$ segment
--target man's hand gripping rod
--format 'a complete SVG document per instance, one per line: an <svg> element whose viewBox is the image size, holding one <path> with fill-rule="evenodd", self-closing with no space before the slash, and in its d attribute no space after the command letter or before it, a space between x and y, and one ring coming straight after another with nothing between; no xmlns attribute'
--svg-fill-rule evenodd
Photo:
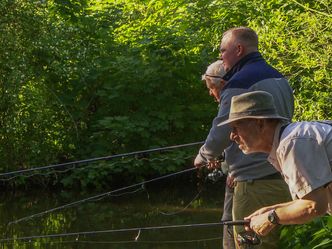
<svg viewBox="0 0 332 249"><path fill-rule="evenodd" d="M236 239L240 245L244 245L246 249L247 248L252 248L252 246L259 245L261 242L257 235L253 232L243 232L238 234ZM237 220L233 221L221 221L222 223L222 225L245 225L249 226L250 222L249 220Z"/></svg>

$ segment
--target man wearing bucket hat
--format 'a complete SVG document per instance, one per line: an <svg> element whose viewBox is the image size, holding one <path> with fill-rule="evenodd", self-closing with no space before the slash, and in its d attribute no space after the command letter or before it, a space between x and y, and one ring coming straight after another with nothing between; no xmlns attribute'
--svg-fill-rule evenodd
<svg viewBox="0 0 332 249"><path fill-rule="evenodd" d="M302 224L308 222L314 218L328 213L332 214L332 121L322 121L287 123L285 118L278 115L272 95L263 91L255 91L232 97L231 107L228 119L217 126L224 126L228 124L232 130L230 135L230 139L236 142L241 150L246 154L261 152L270 154L268 159L275 168L282 173L284 179L288 185L294 201L269 206L262 208L245 218L250 220L250 228L260 235L266 235L275 227L279 224Z"/></svg>
<svg viewBox="0 0 332 249"><path fill-rule="evenodd" d="M220 94L220 105L217 117L213 120L211 128L203 146L200 149L194 163L196 167L215 160L224 152L224 159L229 168L230 175L234 180L234 190L232 206L232 215L234 220L240 220L247 216L259 208L289 200L290 198L287 186L279 174L267 160L267 154L259 153L248 155L243 154L236 144L229 139L230 130L228 126L222 127L217 127L218 124L228 116L232 97L248 91L259 90L270 92L276 100L278 113L285 118L291 119L293 114L294 106L293 92L287 80L275 69L269 65L258 51L258 38L256 32L249 28L245 27L238 27L226 31L223 35L220 47L221 57L224 63L224 67L227 73L223 78L226 82ZM267 236L262 239L262 243L255 248L259 249L278 249L279 231L275 230ZM234 236L235 240L246 230L241 226L234 226ZM236 248L242 248L244 247L236 241Z"/></svg>

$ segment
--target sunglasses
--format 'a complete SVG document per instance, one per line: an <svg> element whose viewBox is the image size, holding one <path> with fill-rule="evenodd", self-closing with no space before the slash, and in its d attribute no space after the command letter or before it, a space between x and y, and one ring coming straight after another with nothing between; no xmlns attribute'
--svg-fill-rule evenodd
<svg viewBox="0 0 332 249"><path fill-rule="evenodd" d="M223 79L223 77L219 76L212 75L206 74L202 75L205 76L207 76L213 78L218 78Z"/></svg>
<svg viewBox="0 0 332 249"><path fill-rule="evenodd" d="M204 81L206 76L212 78L223 79L223 77L214 75L213 75L206 74L202 75L202 81L203 79Z"/></svg>

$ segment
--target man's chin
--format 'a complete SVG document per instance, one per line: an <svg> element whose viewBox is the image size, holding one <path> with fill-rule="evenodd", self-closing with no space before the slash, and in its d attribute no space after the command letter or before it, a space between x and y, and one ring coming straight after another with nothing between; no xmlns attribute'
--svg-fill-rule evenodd
<svg viewBox="0 0 332 249"><path fill-rule="evenodd" d="M254 152L252 152L246 148L242 146L239 146L239 147L243 153L247 155L252 153Z"/></svg>

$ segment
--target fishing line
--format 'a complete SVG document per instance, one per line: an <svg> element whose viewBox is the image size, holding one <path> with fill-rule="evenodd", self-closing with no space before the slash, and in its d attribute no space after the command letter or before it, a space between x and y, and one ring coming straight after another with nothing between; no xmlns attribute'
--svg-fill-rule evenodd
<svg viewBox="0 0 332 249"><path fill-rule="evenodd" d="M203 190L202 188L191 201L183 208L179 210L174 212L170 212L166 213L166 212L159 211L160 214L167 216L175 215L183 212L199 197Z"/></svg>
<svg viewBox="0 0 332 249"><path fill-rule="evenodd" d="M223 238L222 236L218 236L218 237L207 238L188 240L160 240L156 241L146 240L141 240L135 241L131 240L121 241L104 241L84 240L79 240L79 239L63 241L57 241L45 242L41 241L37 243L42 244L92 244L133 244L137 243L144 244L172 244L193 243L209 241L221 240ZM28 244L33 242L31 241L24 242L20 242L14 241L16 242L8 242L6 243L7 245L17 243L24 244Z"/></svg>
<svg viewBox="0 0 332 249"><path fill-rule="evenodd" d="M160 211L159 212L160 214L168 216L175 215L183 212L200 196L204 189L205 188L201 188L192 200L183 208L178 211L172 212L168 212L168 213ZM209 177L208 175L206 178L205 176L204 183L210 178ZM204 166L206 166L205 164Z"/></svg>
<svg viewBox="0 0 332 249"><path fill-rule="evenodd" d="M12 221L7 224L8 226L10 225L19 223L23 221L29 220L36 217L42 216L49 213L60 210L78 205L85 202L90 201L97 199L100 200L108 196L112 196L112 194L125 190L136 187L144 185L144 184L153 182L157 181L173 176L174 176L196 170L198 169L194 167L181 171L162 176L139 183L124 187L111 191L100 194L83 199L60 206L38 213Z"/></svg>
<svg viewBox="0 0 332 249"><path fill-rule="evenodd" d="M100 230L80 232L62 233L58 234L38 235L29 236L13 238L8 238L0 239L0 242L5 242L25 240L31 240L47 238L55 238L75 236L86 236L90 235L115 233L124 232L139 231L160 230L164 229L181 228L186 228L209 227L213 226L236 225L248 225L250 221L246 220L238 220L234 221L224 221L212 223L203 223L189 224L173 225L157 226L147 227L125 228L120 229Z"/></svg>
<svg viewBox="0 0 332 249"><path fill-rule="evenodd" d="M108 196L112 197L118 197L126 195L133 194L143 191L144 191L144 189L142 186L132 191L122 192L124 193L118 194L114 194ZM92 201L96 202L101 200L105 198L106 197L102 197L98 199L95 199Z"/></svg>
<svg viewBox="0 0 332 249"><path fill-rule="evenodd" d="M168 212L168 213L160 211L159 212L160 214L168 216L175 215L183 212L198 198L205 189L203 188L201 188L192 200L183 208L178 211L172 212ZM215 183L219 180L214 178L216 178L215 176L211 177L211 173L205 177L203 184L207 182L208 179ZM206 165L202 166L204 167L208 166Z"/></svg>
<svg viewBox="0 0 332 249"><path fill-rule="evenodd" d="M81 170L82 171L92 167L96 167L96 166L91 164L87 164L83 169L82 167L78 168L74 166L68 167L69 168L63 170L59 170L59 169L51 171L52 172L42 173L40 172L27 175L22 174L18 174L13 176L9 178L0 178L0 181L7 182L19 177L26 178L30 178L36 176L48 176L54 174L56 177L56 174L61 174L66 173L72 170L77 170L77 171ZM144 161L148 160L150 162L160 162L165 161L170 159L166 158L137 158L136 160L140 161ZM175 157L172 157L172 161L176 161L180 159L184 160L189 159L193 156L186 156L188 157L183 157L179 158ZM112 165L113 167L118 164L124 164L128 162L113 162ZM97 167L100 167L99 164Z"/></svg>
<svg viewBox="0 0 332 249"><path fill-rule="evenodd" d="M0 178L0 181L7 182L19 177L26 178L30 178L36 176L48 176L54 174L61 173L59 174L66 173L72 170L76 169L78 168L72 167L71 167L63 170L55 170L51 172L43 173L34 173L29 175L25 175L21 174L15 175L9 178Z"/></svg>
<svg viewBox="0 0 332 249"><path fill-rule="evenodd" d="M0 173L1 178L10 176L15 175L20 175L24 173L40 170L53 169L55 168L67 166L74 165L74 167L81 167L83 166L79 164L94 162L104 160L108 160L116 158L121 158L136 155L151 153L180 148L193 146L196 145L202 144L205 142L193 142L195 143L190 143L186 144L170 146L140 151L138 151L127 153L119 154L108 156L93 158L64 163L58 164L54 164L46 166L32 168L28 169L13 171L12 172Z"/></svg>

